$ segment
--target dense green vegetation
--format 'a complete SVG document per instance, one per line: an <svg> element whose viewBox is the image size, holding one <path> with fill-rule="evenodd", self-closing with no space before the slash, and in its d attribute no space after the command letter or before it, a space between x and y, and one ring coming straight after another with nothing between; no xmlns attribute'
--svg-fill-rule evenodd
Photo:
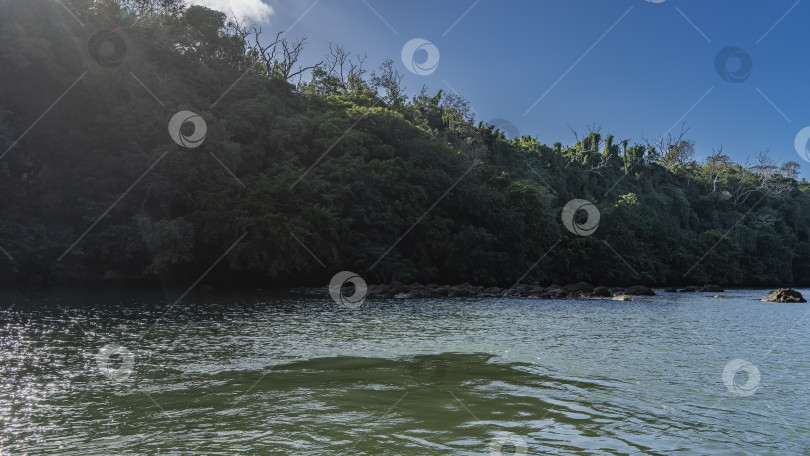
<svg viewBox="0 0 810 456"><path fill-rule="evenodd" d="M6 278L27 261L46 262L63 281L93 281L103 277L143 277L179 285L194 282L244 233L248 233L205 278L208 283L237 286L285 286L326 283L339 270L355 271L371 283L392 280L510 286L561 239L523 280L547 283L711 283L752 285L806 283L810 280L810 184L795 179L799 164L774 165L764 154L753 165L733 163L721 150L701 163L693 160L694 145L682 134L653 141L624 141L591 129L569 145L547 145L532 137L509 139L494 127L474 121L464 99L440 91L408 96L395 63L388 61L368 72L359 58L337 46L315 69L298 66L302 41L287 37L264 37L260 46L252 29L227 22L221 13L168 0L64 0L71 13L54 1L0 2L0 154L8 150L0 161L0 246L15 259L0 258ZM569 234L560 221L561 207L575 197L593 201L601 212L601 225L591 237ZM200 148L182 148L167 133L168 120L181 109L199 113L207 123L207 137ZM109 30L126 45L126 53L93 55L93 35ZM25 135L26 129L77 80L76 85ZM58 262L58 258L112 205L112 209ZM324 263L323 267L292 235Z"/></svg>

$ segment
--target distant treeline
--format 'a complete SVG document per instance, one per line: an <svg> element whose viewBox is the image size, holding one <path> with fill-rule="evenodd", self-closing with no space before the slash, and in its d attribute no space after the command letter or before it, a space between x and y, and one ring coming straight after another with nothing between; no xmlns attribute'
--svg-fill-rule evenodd
<svg viewBox="0 0 810 456"><path fill-rule="evenodd" d="M544 144L534 137L508 138L492 125L475 122L465 99L440 91L408 96L394 61L367 70L364 58L333 44L321 63L312 67L300 66L303 39L280 35L262 36L253 27L228 22L222 13L172 0L61 0L30 0L0 2L0 230L0 276L10 278L27 262L47 265L59 280L81 282L143 278L178 285L191 283L217 262L203 281L220 286L286 286L326 284L337 271L353 270L371 284L389 280L510 286L528 271L524 282L554 283L780 285L810 283L810 184L796 180L799 164L776 165L762 152L745 164L734 163L721 149L702 162L694 161L694 145L683 130L659 139L630 140L601 134L595 126L576 135L571 146ZM563 227L561 208L572 199L591 200L599 210L600 225L591 236L578 236ZM204 120L207 135L199 147L181 147L168 133L169 120L179 111L195 112ZM200 133L185 124L180 135Z"/></svg>

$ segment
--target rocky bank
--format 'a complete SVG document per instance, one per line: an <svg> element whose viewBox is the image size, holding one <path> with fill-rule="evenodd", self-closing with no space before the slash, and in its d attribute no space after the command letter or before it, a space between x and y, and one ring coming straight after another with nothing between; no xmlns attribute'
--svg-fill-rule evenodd
<svg viewBox="0 0 810 456"><path fill-rule="evenodd" d="M396 281L386 284L368 285L367 297L394 298L406 299L413 298L438 297L511 297L546 299L583 298L601 298L630 301L633 296L652 296L656 294L653 290L645 286L639 285L623 287L594 286L585 282L580 282L563 286L556 284L547 286L524 284L519 284L511 288L489 287L477 286L466 283L454 285L423 284L419 283L407 284ZM329 296L328 287L301 287L289 290L294 293L317 296ZM722 288L716 285L705 285L701 287L686 287L681 292L723 292Z"/></svg>

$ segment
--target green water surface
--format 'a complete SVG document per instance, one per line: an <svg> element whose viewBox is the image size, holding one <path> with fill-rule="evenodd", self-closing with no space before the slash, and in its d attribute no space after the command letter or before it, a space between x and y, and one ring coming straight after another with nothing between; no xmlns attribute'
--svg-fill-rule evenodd
<svg viewBox="0 0 810 456"><path fill-rule="evenodd" d="M157 454L202 455L446 455L530 454L535 455L810 455L810 321L808 304L759 303L763 290L734 290L722 295L665 293L631 302L596 300L551 301L503 299L368 300L358 309L343 308L329 299L284 298L256 292L190 296L174 307L170 295L144 293L56 292L44 302L31 302L12 292L1 294L0 330L0 455L134 455ZM724 369L734 359L745 360L760 373L754 383L744 371L723 380ZM118 345L121 349L100 363L98 353Z"/></svg>

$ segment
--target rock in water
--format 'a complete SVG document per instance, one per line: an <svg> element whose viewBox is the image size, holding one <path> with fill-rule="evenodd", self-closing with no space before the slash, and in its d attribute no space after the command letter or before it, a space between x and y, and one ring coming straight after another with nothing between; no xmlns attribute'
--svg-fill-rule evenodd
<svg viewBox="0 0 810 456"><path fill-rule="evenodd" d="M644 286L637 285L629 287L625 290L625 295L646 295L651 296L655 295L655 292L649 288Z"/></svg>
<svg viewBox="0 0 810 456"><path fill-rule="evenodd" d="M803 297L800 292L791 289L783 288L778 289L780 290L773 291L761 301L768 302L791 303L802 303L807 302Z"/></svg>
<svg viewBox="0 0 810 456"><path fill-rule="evenodd" d="M680 292L697 292L701 290L701 287L695 286L688 286L680 290Z"/></svg>
<svg viewBox="0 0 810 456"><path fill-rule="evenodd" d="M704 292L713 292L715 293L720 292L724 292L725 290L721 287L718 285L706 284L702 287L701 291Z"/></svg>
<svg viewBox="0 0 810 456"><path fill-rule="evenodd" d="M602 286L598 286L593 289L593 291L592 296L597 297L608 297L612 296L610 290L606 287Z"/></svg>
<svg viewBox="0 0 810 456"><path fill-rule="evenodd" d="M569 293L577 292L590 293L594 291L594 287L589 284L585 282L577 282L579 283L566 285L563 289Z"/></svg>

